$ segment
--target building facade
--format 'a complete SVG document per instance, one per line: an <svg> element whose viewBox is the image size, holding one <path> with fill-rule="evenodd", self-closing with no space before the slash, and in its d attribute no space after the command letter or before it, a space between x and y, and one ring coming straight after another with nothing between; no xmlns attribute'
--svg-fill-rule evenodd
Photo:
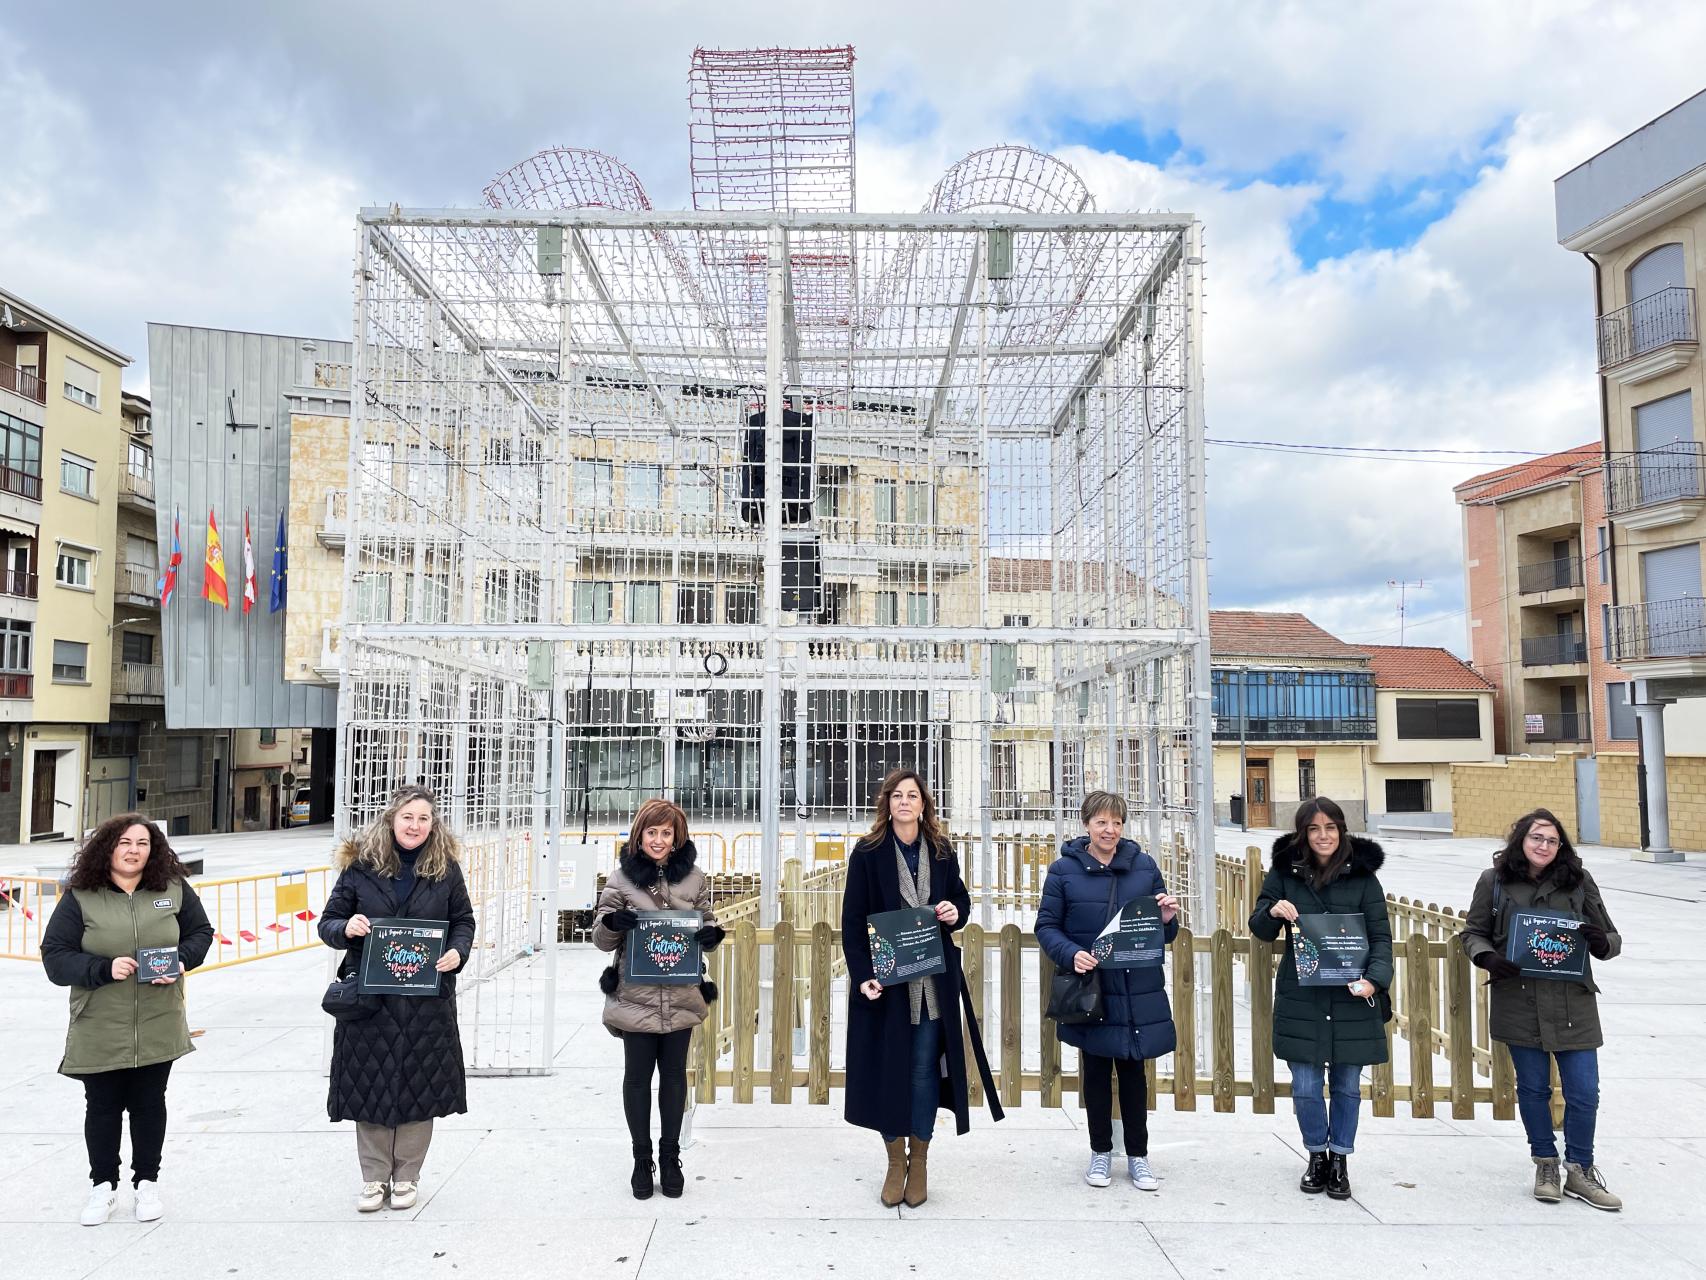
<svg viewBox="0 0 1706 1280"><path fill-rule="evenodd" d="M1629 676L1628 695L1637 717L1644 795L1643 857L1671 860L1665 759L1667 752L1698 750L1706 729L1706 599L1702 593L1701 544L1706 535L1706 383L1699 354L1698 288L1706 271L1706 98L1703 91L1561 176L1555 183L1558 240L1567 249L1584 254L1592 267L1605 467L1612 661Z"/></svg>

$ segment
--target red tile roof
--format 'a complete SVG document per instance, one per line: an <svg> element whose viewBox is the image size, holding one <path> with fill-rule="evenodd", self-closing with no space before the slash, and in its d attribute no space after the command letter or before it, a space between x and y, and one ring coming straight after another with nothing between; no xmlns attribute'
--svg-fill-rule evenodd
<svg viewBox="0 0 1706 1280"><path fill-rule="evenodd" d="M1539 486L1555 483L1561 479L1594 471L1604 462L1599 443L1592 443L1478 475L1455 486L1453 490L1461 503L1488 502Z"/></svg>
<svg viewBox="0 0 1706 1280"><path fill-rule="evenodd" d="M1358 659L1366 657L1364 648L1353 647L1333 636L1299 613L1228 610L1212 610L1210 616L1211 655L1270 658Z"/></svg>
<svg viewBox="0 0 1706 1280"><path fill-rule="evenodd" d="M1429 646L1404 646L1364 645L1371 660L1377 688L1437 691L1492 691L1493 684L1444 648Z"/></svg>

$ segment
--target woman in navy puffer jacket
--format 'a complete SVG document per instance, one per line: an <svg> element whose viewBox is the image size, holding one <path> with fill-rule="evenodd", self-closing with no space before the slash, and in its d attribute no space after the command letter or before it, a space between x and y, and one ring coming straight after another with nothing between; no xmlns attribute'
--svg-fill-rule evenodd
<svg viewBox="0 0 1706 1280"><path fill-rule="evenodd" d="M1098 1024L1056 1025L1060 1042L1079 1048L1092 1157L1085 1181L1099 1188L1110 1184L1113 1078L1117 1070L1128 1170L1133 1184L1141 1190L1158 1190L1158 1183L1147 1161L1147 1092L1143 1061L1170 1053L1177 1043L1162 968L1107 969L1100 974L1104 1020ZM1058 970L1085 972L1097 966L1089 948L1116 911L1141 896L1158 900L1168 942L1178 933L1177 900L1167 893L1157 862L1122 834L1128 808L1122 796L1096 791L1085 798L1080 814L1088 834L1068 842L1048 872L1035 929L1038 941Z"/></svg>

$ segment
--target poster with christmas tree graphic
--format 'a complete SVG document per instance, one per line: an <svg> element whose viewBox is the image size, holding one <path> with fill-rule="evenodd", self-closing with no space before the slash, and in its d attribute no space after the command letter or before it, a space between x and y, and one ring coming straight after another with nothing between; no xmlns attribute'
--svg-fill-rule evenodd
<svg viewBox="0 0 1706 1280"><path fill-rule="evenodd" d="M1299 986L1342 986L1361 979L1367 966L1369 946L1365 920L1361 914L1327 914L1299 915L1292 932L1292 950Z"/></svg>
<svg viewBox="0 0 1706 1280"><path fill-rule="evenodd" d="M1126 904L1095 939L1090 950L1099 967L1113 969L1163 967L1165 953L1165 927L1161 918L1159 902L1153 897L1140 897Z"/></svg>
<svg viewBox="0 0 1706 1280"><path fill-rule="evenodd" d="M1518 966L1524 977L1581 982L1586 980L1587 945L1581 934L1581 921L1567 914L1520 910L1512 913L1509 920L1507 940L1507 958Z"/></svg>
<svg viewBox="0 0 1706 1280"><path fill-rule="evenodd" d="M643 985L694 985L701 980L701 947L694 936L702 923L700 912L693 910L645 911L635 913L637 925L629 934L625 952L624 980Z"/></svg>
<svg viewBox="0 0 1706 1280"><path fill-rule="evenodd" d="M895 911L875 913L867 917L867 928L874 978L885 987L945 971L946 965L940 925L932 908L909 908Z"/></svg>

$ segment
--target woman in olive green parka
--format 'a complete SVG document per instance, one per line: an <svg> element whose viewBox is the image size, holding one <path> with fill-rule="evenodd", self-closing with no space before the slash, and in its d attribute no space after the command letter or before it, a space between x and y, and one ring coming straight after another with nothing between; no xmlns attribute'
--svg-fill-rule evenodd
<svg viewBox="0 0 1706 1280"><path fill-rule="evenodd" d="M213 930L181 864L158 826L141 814L127 812L97 826L76 857L41 943L43 965L51 982L70 988L70 1022L60 1071L84 1083L87 1110L85 1130L93 1186L80 1220L89 1227L106 1221L114 1205L120 1172L120 1140L125 1112L129 1112L136 1218L148 1222L163 1216L157 1183L166 1127L165 1093L172 1062L192 1051L181 974L202 964L213 940ZM137 971L144 961L161 965L156 978Z"/></svg>

